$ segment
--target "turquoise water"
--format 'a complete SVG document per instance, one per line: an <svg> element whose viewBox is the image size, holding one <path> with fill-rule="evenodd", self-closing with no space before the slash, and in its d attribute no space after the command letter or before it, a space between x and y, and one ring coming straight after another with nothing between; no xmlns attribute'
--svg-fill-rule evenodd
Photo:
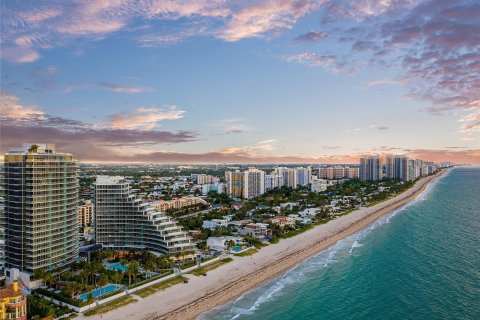
<svg viewBox="0 0 480 320"><path fill-rule="evenodd" d="M203 319L260 319L264 320L315 319L480 319L480 168L456 168L434 182L412 203L378 220L366 229L343 240L281 276L247 293L234 302L221 306L199 317Z"/></svg>
<svg viewBox="0 0 480 320"><path fill-rule="evenodd" d="M113 263L107 264L106 269L114 271L121 271L119 272L125 273L127 270L127 268L120 263L118 262Z"/></svg>
<svg viewBox="0 0 480 320"><path fill-rule="evenodd" d="M117 290L121 287L120 285L110 284L101 288L93 290L92 293L93 297L96 298L106 294ZM78 296L83 300L86 301L88 298L89 293L85 293Z"/></svg>

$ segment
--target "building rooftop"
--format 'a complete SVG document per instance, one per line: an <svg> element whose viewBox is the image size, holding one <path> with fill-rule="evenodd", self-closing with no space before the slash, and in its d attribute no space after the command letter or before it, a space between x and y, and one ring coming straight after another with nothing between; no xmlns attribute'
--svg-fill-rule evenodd
<svg viewBox="0 0 480 320"><path fill-rule="evenodd" d="M22 294L22 293L18 288L18 284L11 284L1 288L0 289L0 299L2 299L12 297L21 296Z"/></svg>
<svg viewBox="0 0 480 320"><path fill-rule="evenodd" d="M125 178L121 176L113 176L99 175L101 176L97 176L96 183L97 185L114 184L120 183L125 181Z"/></svg>

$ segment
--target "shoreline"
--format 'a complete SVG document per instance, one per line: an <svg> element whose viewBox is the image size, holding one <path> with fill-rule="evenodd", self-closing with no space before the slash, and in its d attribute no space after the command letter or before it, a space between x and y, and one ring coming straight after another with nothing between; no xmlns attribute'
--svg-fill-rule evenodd
<svg viewBox="0 0 480 320"><path fill-rule="evenodd" d="M354 211L347 215L339 217L325 224L317 226L303 233L291 238L283 239L279 243L262 248L259 252L249 257L235 257L233 262L209 272L207 277L199 277L187 275L191 281L187 284L174 286L166 290L158 292L136 303L125 306L107 313L85 319L114 319L123 318L145 320L149 319L162 320L185 319L195 319L200 315L216 307L234 300L246 292L286 272L305 260L335 244L339 241L365 228L382 216L399 208L412 201L427 188L429 183L442 175L449 170L444 170L437 174L422 178L411 188L393 198L369 207Z"/></svg>

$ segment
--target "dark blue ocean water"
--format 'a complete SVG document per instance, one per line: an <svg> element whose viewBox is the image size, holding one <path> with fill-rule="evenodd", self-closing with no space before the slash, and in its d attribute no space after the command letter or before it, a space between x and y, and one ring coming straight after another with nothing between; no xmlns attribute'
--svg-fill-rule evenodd
<svg viewBox="0 0 480 320"><path fill-rule="evenodd" d="M427 190L407 206L381 218L369 227L311 258L285 274L247 293L237 300L202 315L200 319L260 319L264 320L313 319L480 319L480 168L465 167L454 169L428 186Z"/></svg>

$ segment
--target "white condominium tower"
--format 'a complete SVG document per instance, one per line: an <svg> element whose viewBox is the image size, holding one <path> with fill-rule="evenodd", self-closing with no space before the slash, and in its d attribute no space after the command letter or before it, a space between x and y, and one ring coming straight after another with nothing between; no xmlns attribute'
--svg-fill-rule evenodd
<svg viewBox="0 0 480 320"><path fill-rule="evenodd" d="M123 250L133 249L140 250L144 249L164 254L170 254L195 249L187 232L183 231L181 227L177 225L176 221L165 214L158 211L144 202L133 194L129 184L123 177L113 176L98 176L94 186L95 218L95 236L97 244L101 244L105 247Z"/></svg>
<svg viewBox="0 0 480 320"><path fill-rule="evenodd" d="M294 169L295 171L295 182L297 184L293 187L297 187L297 185L305 186L309 184L311 182L311 178L312 172L311 167L303 168L305 167L298 167Z"/></svg>
<svg viewBox="0 0 480 320"><path fill-rule="evenodd" d="M243 197L247 199L251 199L264 193L265 191L265 172L254 168L250 168L243 173L244 178L243 183L244 188L243 193Z"/></svg>
<svg viewBox="0 0 480 320"><path fill-rule="evenodd" d="M79 183L78 178L78 167L71 154L67 153L57 153L53 144L24 144L22 148L12 149L4 156L5 202L6 264L7 268L15 268L25 272L32 273L37 269L52 270L63 267L74 261L78 256L78 223L77 211Z"/></svg>

